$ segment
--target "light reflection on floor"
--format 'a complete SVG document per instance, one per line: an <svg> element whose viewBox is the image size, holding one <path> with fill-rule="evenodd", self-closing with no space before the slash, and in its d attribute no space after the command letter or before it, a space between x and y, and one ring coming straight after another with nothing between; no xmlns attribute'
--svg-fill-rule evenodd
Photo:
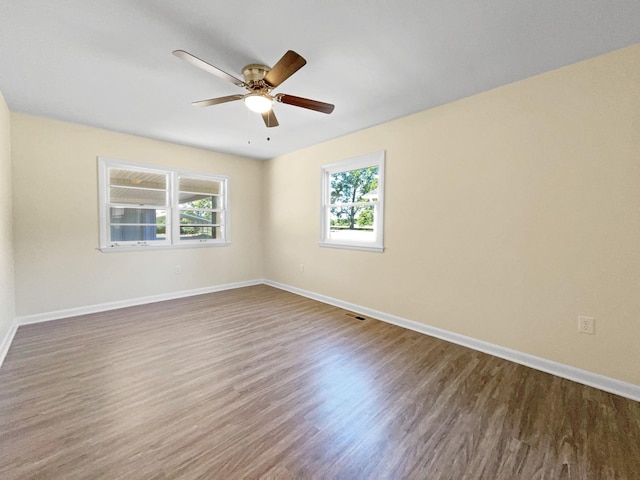
<svg viewBox="0 0 640 480"><path fill-rule="evenodd" d="M370 368L361 364L354 357L353 352L346 354L337 349L330 354L331 360L327 361L326 355L316 378L317 382L317 393L321 401L314 414L316 426L322 430L327 429L326 433L333 438L356 439L360 441L366 437L367 442L376 443L384 438L384 429L376 426L374 416L380 412L380 392L373 378Z"/></svg>

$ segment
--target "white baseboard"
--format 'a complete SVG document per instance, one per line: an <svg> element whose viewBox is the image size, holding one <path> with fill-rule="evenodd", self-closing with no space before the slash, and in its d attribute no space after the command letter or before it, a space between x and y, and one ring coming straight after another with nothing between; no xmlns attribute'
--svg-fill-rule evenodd
<svg viewBox="0 0 640 480"><path fill-rule="evenodd" d="M0 367L6 355L19 326L133 306L256 285L264 284L383 321L479 351L586 385L640 402L640 386L518 351L476 339L376 310L269 280L256 279L248 281L156 295L55 311L38 314L17 317L14 324L0 344Z"/></svg>
<svg viewBox="0 0 640 480"><path fill-rule="evenodd" d="M407 319L301 289L265 279L265 284L322 302L424 334L479 351L570 380L640 402L640 386L542 358L476 339Z"/></svg>
<svg viewBox="0 0 640 480"><path fill-rule="evenodd" d="M175 299L239 288L262 284L265 282L261 279L247 281L213 286L196 289L174 292L164 294L141 297L125 300L72 308L38 314L22 316L17 317L17 325L26 325L76 316L107 311L122 308Z"/></svg>
<svg viewBox="0 0 640 480"><path fill-rule="evenodd" d="M0 343L0 367L1 367L6 356L8 352L10 346L16 333L18 327L18 323L14 320L10 328Z"/></svg>

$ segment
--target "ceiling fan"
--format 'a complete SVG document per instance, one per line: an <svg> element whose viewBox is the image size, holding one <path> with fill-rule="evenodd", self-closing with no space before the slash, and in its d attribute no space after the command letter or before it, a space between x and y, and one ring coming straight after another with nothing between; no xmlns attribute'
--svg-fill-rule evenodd
<svg viewBox="0 0 640 480"><path fill-rule="evenodd" d="M250 93L231 95L193 102L193 106L209 106L239 100L243 100L246 106L251 110L261 114L267 127L275 127L279 124L272 109L274 101L329 114L333 112L334 105L309 99L281 93L273 95L270 92L281 84L306 64L306 60L297 53L291 50L286 52L273 68L260 64L250 64L245 66L242 71L244 81L237 78L183 50L174 50L174 55L224 80L246 89Z"/></svg>

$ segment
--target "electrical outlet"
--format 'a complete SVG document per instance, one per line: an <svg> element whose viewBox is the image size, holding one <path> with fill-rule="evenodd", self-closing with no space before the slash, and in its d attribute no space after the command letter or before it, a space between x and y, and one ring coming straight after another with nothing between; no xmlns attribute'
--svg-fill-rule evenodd
<svg viewBox="0 0 640 480"><path fill-rule="evenodd" d="M304 273L304 264L300 263L302 264L299 264L299 271L302 273Z"/></svg>
<svg viewBox="0 0 640 480"><path fill-rule="evenodd" d="M593 317L583 316L582 315L578 317L578 332L583 333L589 334L593 335L595 327L595 320Z"/></svg>
<svg viewBox="0 0 640 480"><path fill-rule="evenodd" d="M174 268L174 273L177 274L181 274L181 267L180 265L176 265Z"/></svg>

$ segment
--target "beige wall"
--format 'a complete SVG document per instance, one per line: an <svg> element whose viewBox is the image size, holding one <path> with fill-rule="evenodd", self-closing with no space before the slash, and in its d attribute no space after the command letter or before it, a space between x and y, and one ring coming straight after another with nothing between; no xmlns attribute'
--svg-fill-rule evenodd
<svg viewBox="0 0 640 480"><path fill-rule="evenodd" d="M0 91L0 346L13 325L15 315L14 298L14 274L12 228L12 181L10 131L10 112Z"/></svg>
<svg viewBox="0 0 640 480"><path fill-rule="evenodd" d="M11 133L13 156L14 241L16 277L16 308L18 316L22 316L207 287L262 278L262 244L259 234L262 228L261 201L263 195L262 162L210 152L92 128L13 113L11 117ZM221 247L113 253L98 252L98 221L97 156L175 167L230 176L231 234L231 246ZM174 274L175 265L181 265L181 275Z"/></svg>
<svg viewBox="0 0 640 480"><path fill-rule="evenodd" d="M269 279L640 385L640 66L640 44L635 46L331 141L267 162L266 275ZM320 165L375 150L386 150L385 252L381 254L318 247L320 182ZM596 317L596 335L577 334L578 314ZM304 274L297 268L303 262Z"/></svg>

